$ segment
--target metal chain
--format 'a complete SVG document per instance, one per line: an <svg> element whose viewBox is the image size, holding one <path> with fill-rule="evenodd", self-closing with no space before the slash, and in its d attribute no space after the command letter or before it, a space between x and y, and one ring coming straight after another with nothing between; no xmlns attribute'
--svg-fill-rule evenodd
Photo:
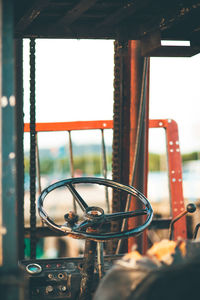
<svg viewBox="0 0 200 300"><path fill-rule="evenodd" d="M35 120L36 116L35 103L35 39L31 37L30 42L30 258L35 258L36 256L36 206L35 202L36 196L36 153L35 151L36 147L36 143Z"/></svg>
<svg viewBox="0 0 200 300"><path fill-rule="evenodd" d="M120 153L120 102L120 63L119 46L119 42L115 40L114 45L114 99L113 114L113 142L112 163L112 178L113 180L118 182L120 180L119 176L120 172L120 159L119 161ZM113 206L114 206L118 204L118 200L117 198L113 204Z"/></svg>
<svg viewBox="0 0 200 300"><path fill-rule="evenodd" d="M121 164L120 160L121 156L121 141L120 143L121 137L121 106L120 101L121 99L120 95L121 88L120 90L121 68L121 50L122 46L119 41L115 41L114 44L114 95L113 118L113 135L112 158L112 179L117 182L121 182ZM121 197L119 192L113 189L112 202L112 212L120 211L120 207ZM118 242L114 241L109 242L108 250L110 253L114 253ZM113 221L111 225L111 231L120 231L120 225L118 221Z"/></svg>

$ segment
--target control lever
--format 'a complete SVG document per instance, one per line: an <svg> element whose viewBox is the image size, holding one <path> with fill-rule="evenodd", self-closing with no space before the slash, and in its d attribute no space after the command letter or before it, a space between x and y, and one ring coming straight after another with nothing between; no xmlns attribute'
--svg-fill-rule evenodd
<svg viewBox="0 0 200 300"><path fill-rule="evenodd" d="M193 239L196 239L198 232L198 231L200 227L200 223L198 223L195 228L194 232Z"/></svg>
<svg viewBox="0 0 200 300"><path fill-rule="evenodd" d="M169 229L169 239L172 240L174 230L174 226L175 222L179 221L178 220L184 216L189 213L194 213L196 210L196 205L192 203L189 203L186 208L187 209L178 215L171 221Z"/></svg>

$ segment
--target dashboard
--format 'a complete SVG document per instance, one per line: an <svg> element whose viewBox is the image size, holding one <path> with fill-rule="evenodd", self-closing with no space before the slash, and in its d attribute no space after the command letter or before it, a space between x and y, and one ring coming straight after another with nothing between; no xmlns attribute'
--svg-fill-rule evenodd
<svg viewBox="0 0 200 300"><path fill-rule="evenodd" d="M65 299L69 299L73 300L77 299L80 290L81 274L83 269L84 257L78 257L76 258L69 258L47 259L23 260L19 264L24 271L26 281L28 281L28 291L30 300L43 299L41 300ZM104 256L104 271L107 272L111 268L115 261L121 258L121 255L116 255L112 256ZM98 267L95 263L94 278L92 285L92 292L95 291L99 281Z"/></svg>

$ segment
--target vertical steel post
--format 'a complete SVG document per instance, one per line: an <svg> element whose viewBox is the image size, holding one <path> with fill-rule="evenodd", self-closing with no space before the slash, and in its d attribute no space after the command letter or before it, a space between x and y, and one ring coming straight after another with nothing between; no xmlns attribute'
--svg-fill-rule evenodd
<svg viewBox="0 0 200 300"><path fill-rule="evenodd" d="M69 147L70 163L70 169L71 177L74 178L74 167L73 152L72 140L71 135L71 131L68 131L69 141ZM73 209L76 214L77 212L77 207L75 198L73 195Z"/></svg>
<svg viewBox="0 0 200 300"><path fill-rule="evenodd" d="M3 225L2 217L3 211L2 195L0 192L0 267L3 263L3 244L2 242L4 230ZM2 59L2 0L0 0L0 98L2 98ZM0 168L0 191L2 191L2 168ZM0 163L2 166L2 153L1 142L0 145ZM0 123L0 140L2 140L2 127ZM1 114L1 108L0 111L0 120L2 119Z"/></svg>
<svg viewBox="0 0 200 300"><path fill-rule="evenodd" d="M141 97L143 68L144 63L144 59L141 55L140 41L129 41L130 61L130 166L132 166L135 152L135 146L137 131L139 111ZM148 93L149 86L147 86L146 93L146 101L145 116L144 120L145 124L143 127L140 144L140 148L135 179L133 183L134 187L138 189L142 193L146 194L147 182L147 167L146 167L148 159L148 113L149 91ZM130 238L128 241L128 251L130 251L134 243L137 243L139 251L142 251L144 246L143 239L145 238L144 234L136 238ZM129 221L129 226L132 227L137 226L141 222L140 218L136 218ZM134 202L132 202L130 206L130 210L139 209L141 205ZM131 180L133 170L130 169L129 176L129 180ZM149 77L149 73L147 76Z"/></svg>
<svg viewBox="0 0 200 300"><path fill-rule="evenodd" d="M15 39L15 76L16 98L15 124L17 137L16 142L16 182L17 208L17 212L18 232L20 233L18 236L18 253L19 259L24 259L24 154L23 141L24 133L23 110L23 39Z"/></svg>
<svg viewBox="0 0 200 300"><path fill-rule="evenodd" d="M38 188L38 193L41 194L42 190L41 183L41 179L40 164L39 151L38 140L38 136L37 131L35 135L36 143L35 147L36 155L36 172L37 176Z"/></svg>
<svg viewBox="0 0 200 300"><path fill-rule="evenodd" d="M0 264L1 298L7 300L13 299L18 300L24 300L24 282L23 277L19 271L18 266L19 249L18 245L19 231L18 233L20 227L17 221L17 213L18 209L17 202L17 196L19 196L18 183L19 183L16 178L16 156L18 153L18 143L16 149L15 114L16 110L15 95L14 69L15 65L14 60L14 40L13 36L14 22L14 17L13 13L14 5L14 0L0 0L0 84L0 98L1 102L0 117L0 190L0 212L2 216L0 225L1 247L0 253L1 259Z"/></svg>
<svg viewBox="0 0 200 300"><path fill-rule="evenodd" d="M132 166L130 166L130 170L131 170L130 174L129 183L132 187L133 186L137 175L138 165L138 161L140 156L142 145L143 147L142 140L143 136L146 136L146 133L144 125L145 125L146 102L147 77L148 71L148 60L149 59L145 58L143 69L141 88L140 98L140 102L138 111L138 115L137 128L136 135L134 143L135 148L134 149ZM129 209L130 211L131 202L135 199L129 195L126 200L126 205L125 209L126 213ZM127 219L124 219L122 223L121 230L122 231L124 231L127 227ZM116 251L117 255L121 249L122 241L123 240L119 240ZM142 205L140 208L142 209Z"/></svg>
<svg viewBox="0 0 200 300"><path fill-rule="evenodd" d="M144 65L144 57L141 56L140 51L140 41L130 41L121 43L117 42L115 43L115 83L114 81L115 91L114 118L113 122L114 126L113 151L113 180L126 184L132 184L132 180L133 170L132 171L133 162L137 148L136 145L138 122L140 105L142 99L141 95L142 87L142 80ZM144 122L141 136L139 156L137 160L137 168L134 172L135 173L133 185L144 194L147 186L147 173L148 137L148 83L146 89L146 102ZM119 196L115 198L113 205L113 212L121 210L125 208L126 199ZM120 250L123 252L131 249L133 243L137 242L141 251L142 247L142 238L140 237L136 240L132 238L128 240L128 247L123 241L123 246ZM137 226L138 218L129 222L129 226ZM137 204L131 202L130 209L137 209ZM120 225L115 225L118 230ZM117 48L116 43L118 43Z"/></svg>
<svg viewBox="0 0 200 300"><path fill-rule="evenodd" d="M102 141L101 146L102 144L102 167L103 175L106 180L107 177L107 168L106 151L104 135L104 131L105 130L101 129L101 133ZM105 196L106 202L107 212L110 213L110 207L109 200L108 187L105 186Z"/></svg>
<svg viewBox="0 0 200 300"><path fill-rule="evenodd" d="M14 50L13 27L13 10L14 2L11 0L1 0L2 18L0 18L2 23L1 32L1 38L2 42L1 47L2 54L1 55L1 77L2 81L1 104L1 122L0 126L1 138L1 187L2 215L3 228L1 228L1 233L3 230L3 265L7 265L7 268L16 266L18 258L17 243L18 234L17 229L17 218L16 211L17 207L16 198L16 169L15 128L15 98L14 94L15 90L14 85Z"/></svg>

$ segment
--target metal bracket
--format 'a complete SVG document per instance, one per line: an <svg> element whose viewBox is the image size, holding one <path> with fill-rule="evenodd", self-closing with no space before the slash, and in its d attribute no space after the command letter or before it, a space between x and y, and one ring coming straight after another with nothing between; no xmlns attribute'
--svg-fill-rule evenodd
<svg viewBox="0 0 200 300"><path fill-rule="evenodd" d="M161 44L161 35L160 31L155 31L148 34L141 38L141 54L142 56L151 57L190 57L199 53L200 51L200 46L196 45L192 43L188 46L177 46L173 45L165 46Z"/></svg>

